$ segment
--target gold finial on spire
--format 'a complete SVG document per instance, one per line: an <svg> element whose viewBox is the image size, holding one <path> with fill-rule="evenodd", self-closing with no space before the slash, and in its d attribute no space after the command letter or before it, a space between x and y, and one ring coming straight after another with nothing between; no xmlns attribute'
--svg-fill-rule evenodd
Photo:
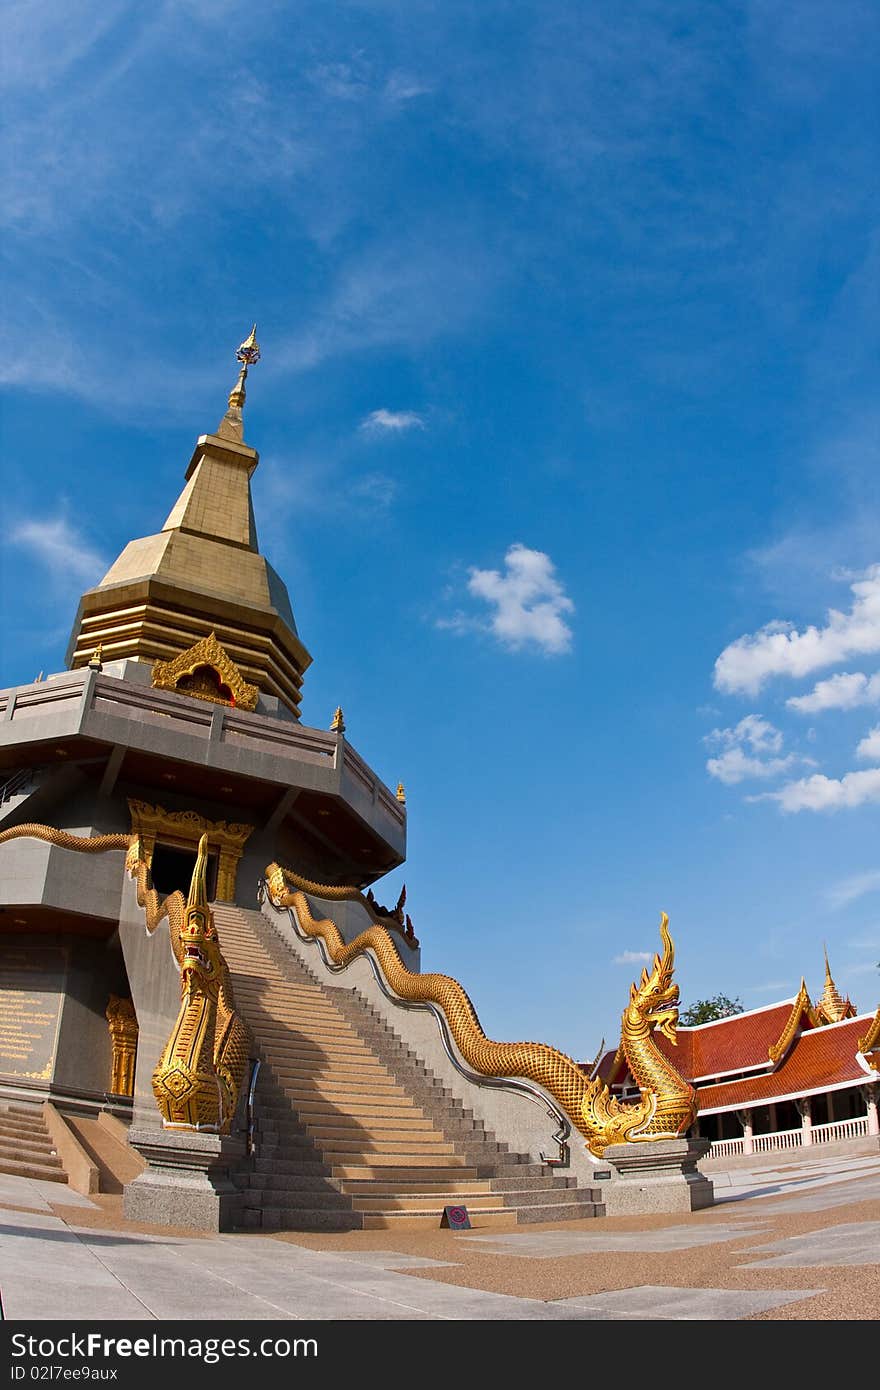
<svg viewBox="0 0 880 1390"><path fill-rule="evenodd" d="M406 805L406 794L403 782L399 781L396 791L396 798L401 805Z"/></svg>
<svg viewBox="0 0 880 1390"><path fill-rule="evenodd" d="M228 397L230 408L239 409L243 406L246 398L245 383L249 366L255 365L260 359L261 351L256 339L256 324L254 324L250 334L239 346L236 352L237 359L241 364L238 381Z"/></svg>
<svg viewBox="0 0 880 1390"><path fill-rule="evenodd" d="M88 664L89 669L95 671L102 671L102 645L100 642L94 650Z"/></svg>
<svg viewBox="0 0 880 1390"><path fill-rule="evenodd" d="M344 733L346 726L344 720L343 710L341 706L337 706L330 727L332 732Z"/></svg>

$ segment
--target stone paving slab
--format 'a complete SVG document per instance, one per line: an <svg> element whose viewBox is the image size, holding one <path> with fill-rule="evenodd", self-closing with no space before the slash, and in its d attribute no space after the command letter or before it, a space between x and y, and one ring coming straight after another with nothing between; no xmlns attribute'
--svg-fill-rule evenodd
<svg viewBox="0 0 880 1390"><path fill-rule="evenodd" d="M508 1234L462 1236L469 1245L476 1244L486 1253L535 1259L547 1259L601 1252L631 1252L662 1253L689 1249L739 1239L759 1233L767 1227L767 1222L733 1221L725 1223L679 1226L656 1230L620 1232L601 1228L582 1231L512 1232Z"/></svg>
<svg viewBox="0 0 880 1390"><path fill-rule="evenodd" d="M828 1187L840 1188L842 1195L835 1198L834 1205L854 1200L851 1189L847 1190L848 1181L859 1181L860 1186L880 1178L880 1159L869 1156L864 1158L803 1161L782 1169L770 1169L730 1171L712 1175L716 1197L715 1206L755 1199L763 1203L780 1197L784 1198ZM783 1210L773 1202L773 1210Z"/></svg>
<svg viewBox="0 0 880 1390"><path fill-rule="evenodd" d="M808 1212L831 1209L837 1206L848 1205L856 1201L880 1201L880 1174L874 1175L868 1174L855 1181L848 1181L791 1196L774 1197L770 1200L762 1199L762 1208L772 1215L789 1213Z"/></svg>
<svg viewBox="0 0 880 1390"><path fill-rule="evenodd" d="M97 1209L95 1204L86 1196L77 1192L67 1185L38 1179L32 1179L9 1174L0 1174L0 1205L10 1205L50 1212L50 1202L60 1205L82 1208Z"/></svg>
<svg viewBox="0 0 880 1390"><path fill-rule="evenodd" d="M588 1311L594 1318L613 1320L740 1320L777 1307L811 1298L825 1290L745 1290L678 1288L659 1286L639 1286L630 1289L613 1291L587 1297L561 1300L558 1306Z"/></svg>
<svg viewBox="0 0 880 1390"><path fill-rule="evenodd" d="M806 1268L880 1264L880 1221L874 1222L851 1223L787 1238L764 1246L751 1247L749 1253L763 1254L777 1252L774 1257L750 1262L739 1267L746 1268Z"/></svg>

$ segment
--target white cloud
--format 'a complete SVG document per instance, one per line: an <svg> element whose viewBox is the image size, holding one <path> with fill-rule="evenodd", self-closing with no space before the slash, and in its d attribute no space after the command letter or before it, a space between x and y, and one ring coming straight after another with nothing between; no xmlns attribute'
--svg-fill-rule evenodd
<svg viewBox="0 0 880 1390"><path fill-rule="evenodd" d="M856 755L859 759L880 763L880 724L871 730L859 743L856 749Z"/></svg>
<svg viewBox="0 0 880 1390"><path fill-rule="evenodd" d="M395 412L383 408L372 411L362 422L359 427L362 431L373 433L387 432L400 433L415 428L424 430L425 426L422 416L412 411L403 411Z"/></svg>
<svg viewBox="0 0 880 1390"><path fill-rule="evenodd" d="M709 774L727 785L733 785L750 778L768 778L785 771L797 760L796 755L774 756L781 752L783 741L782 733L759 715L745 716L735 727L713 730L702 740L709 746L718 746L722 750L718 756L708 759L706 766Z"/></svg>
<svg viewBox="0 0 880 1390"><path fill-rule="evenodd" d="M829 811L853 808L867 803L880 802L880 767L863 771L846 773L841 779L834 779L818 774L789 783L778 791L762 794L752 800L769 799L776 800L784 812L794 813L802 810Z"/></svg>
<svg viewBox="0 0 880 1390"><path fill-rule="evenodd" d="M810 713L833 709L845 710L868 704L880 703L880 671L869 677L863 673L841 673L819 682L809 694L790 698L786 702L787 706L802 713Z"/></svg>
<svg viewBox="0 0 880 1390"><path fill-rule="evenodd" d="M649 963L653 960L653 954L650 952L642 952L629 950L625 950L613 958L612 963L618 965L623 965Z"/></svg>
<svg viewBox="0 0 880 1390"><path fill-rule="evenodd" d="M727 647L716 660L714 683L718 689L728 693L755 693L773 676L801 677L823 667L833 665L854 655L880 651L880 564L874 564L851 587L855 599L848 613L829 609L827 624L821 628L811 625L800 632L790 622L772 621L755 634L742 636Z"/></svg>
<svg viewBox="0 0 880 1390"><path fill-rule="evenodd" d="M827 892L827 897L832 906L836 908L843 907L869 893L880 890L880 871L869 871L864 873L852 876L832 886Z"/></svg>
<svg viewBox="0 0 880 1390"><path fill-rule="evenodd" d="M30 549L56 579L75 581L79 583L97 583L106 568L105 561L63 517L54 520L21 522L13 530L10 538L13 543Z"/></svg>
<svg viewBox="0 0 880 1390"><path fill-rule="evenodd" d="M555 566L547 554L515 542L506 552L504 572L471 568L469 572L468 589L471 595L486 602L495 610L487 622L470 619L460 614L451 620L441 621L440 626L463 630L475 624L488 630L505 646L515 651L533 645L548 654L563 654L571 649L572 631L561 615L574 612L574 605L556 576Z"/></svg>

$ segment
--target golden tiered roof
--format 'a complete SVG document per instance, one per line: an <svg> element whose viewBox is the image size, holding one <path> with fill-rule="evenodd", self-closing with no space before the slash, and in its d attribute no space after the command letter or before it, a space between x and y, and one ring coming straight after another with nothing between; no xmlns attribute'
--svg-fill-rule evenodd
<svg viewBox="0 0 880 1390"><path fill-rule="evenodd" d="M845 1001L841 996L832 977L826 948L825 953L825 980L823 992L815 1004L815 1011L820 1022L827 1024L834 1023L856 1016L856 1010L848 997Z"/></svg>
<svg viewBox="0 0 880 1390"><path fill-rule="evenodd" d="M215 433L200 435L185 475L185 485L159 533L130 541L99 584L82 596L66 659L71 669L86 665L99 644L104 664L123 658L146 662L170 662L213 633L246 682L279 699L297 716L303 675L312 659L298 636L286 586L259 551L249 482L260 457L244 440L243 411L247 370L261 358L255 327L236 352L241 372L229 396L228 408Z"/></svg>

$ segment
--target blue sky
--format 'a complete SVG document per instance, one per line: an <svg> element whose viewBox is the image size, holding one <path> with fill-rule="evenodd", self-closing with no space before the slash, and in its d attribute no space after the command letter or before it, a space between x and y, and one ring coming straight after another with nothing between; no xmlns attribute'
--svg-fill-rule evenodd
<svg viewBox="0 0 880 1390"><path fill-rule="evenodd" d="M234 378L234 349L256 318L264 357L250 376L245 435L263 456L253 485L262 548L288 582L301 635L315 658L305 683L304 721L323 727L341 702L353 744L391 785L407 784L411 848L404 876L426 966L459 976L495 1038L538 1037L586 1058L615 1033L631 979L656 944L660 908L670 912L683 1002L723 990L753 1008L821 982L824 940L838 981L863 1010L877 1006L880 949L880 470L878 466L878 9L868 0L737 3L354 3L13 3L6 14L3 258L4 684L60 668L78 593L96 580L130 537L158 530L178 492L195 435L216 426Z"/></svg>

